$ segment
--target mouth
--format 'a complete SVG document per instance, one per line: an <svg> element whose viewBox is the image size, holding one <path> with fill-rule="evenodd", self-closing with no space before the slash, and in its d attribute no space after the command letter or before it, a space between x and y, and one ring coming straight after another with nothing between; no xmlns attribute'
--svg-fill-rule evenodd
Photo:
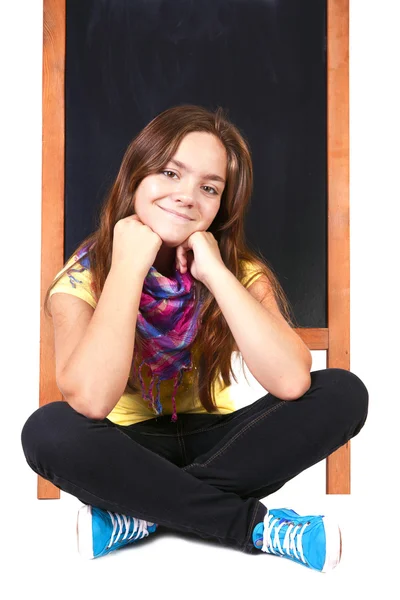
<svg viewBox="0 0 400 600"><path fill-rule="evenodd" d="M191 219L174 213L168 210L163 208L164 207L159 206L162 210L176 219L177 219L183 222L189 222L193 220Z"/></svg>

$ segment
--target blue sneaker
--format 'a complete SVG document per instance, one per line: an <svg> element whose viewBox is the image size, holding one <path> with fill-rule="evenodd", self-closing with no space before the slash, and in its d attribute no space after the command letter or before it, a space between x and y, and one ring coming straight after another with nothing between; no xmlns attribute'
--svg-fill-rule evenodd
<svg viewBox="0 0 400 600"><path fill-rule="evenodd" d="M108 511L89 505L84 505L78 510L77 525L78 550L83 558L91 559L100 557L120 548L121 547L147 536L151 533L155 532L157 524L148 522L144 520Z"/></svg>
<svg viewBox="0 0 400 600"><path fill-rule="evenodd" d="M321 572L327 572L336 567L341 558L341 534L339 526L323 515L311 516L301 516L292 509L268 509L263 521L257 524L253 530L252 539L255 547L265 552L289 558L298 563Z"/></svg>

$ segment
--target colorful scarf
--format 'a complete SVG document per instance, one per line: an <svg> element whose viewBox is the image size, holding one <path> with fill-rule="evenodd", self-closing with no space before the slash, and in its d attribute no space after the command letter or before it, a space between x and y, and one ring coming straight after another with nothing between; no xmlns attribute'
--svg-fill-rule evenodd
<svg viewBox="0 0 400 600"><path fill-rule="evenodd" d="M160 400L160 381L174 379L174 385L172 397L173 413L171 421L177 421L177 416L175 399L177 388L182 380L184 370L190 370L193 366L191 353L188 348L195 338L198 328L198 319L200 303L196 309L194 279L189 271L183 274L176 268L174 278L169 278L160 274L152 265L144 281L137 320L137 326L144 339L143 343L142 360L137 373L136 367L134 373L139 376L143 394L149 401L149 407L156 410L156 414L162 414L162 406ZM151 396L146 391L141 372L144 363L149 368L151 377L149 389ZM155 384L157 389L156 401L154 400L153 389Z"/></svg>
<svg viewBox="0 0 400 600"><path fill-rule="evenodd" d="M134 359L133 374L139 377L144 397L148 400L150 409L154 411L157 415L162 414L162 405L160 401L160 381L174 379L174 385L172 397L173 411L171 421L176 422L177 418L175 397L177 389L181 382L185 370L190 370L193 366L191 351L187 350L195 338L198 330L198 317L200 310L200 302L196 309L194 279L189 270L183 274L176 268L174 278L169 278L160 274L152 265L144 281L137 319L137 326L143 338L142 361L138 370ZM82 257L88 253L89 245L85 245L78 253L73 256L73 262L80 261L84 268L90 268L88 256L82 261ZM150 394L146 392L145 385L141 373L144 363L148 367L151 378L149 389ZM153 391L154 383L157 389L157 395L155 401Z"/></svg>

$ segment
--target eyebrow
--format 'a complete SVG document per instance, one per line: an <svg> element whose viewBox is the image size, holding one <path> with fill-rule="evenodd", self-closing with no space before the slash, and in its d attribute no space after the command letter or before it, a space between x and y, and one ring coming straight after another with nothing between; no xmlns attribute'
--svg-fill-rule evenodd
<svg viewBox="0 0 400 600"><path fill-rule="evenodd" d="M206 179L217 181L221 182L225 184L226 183L224 179L218 175L216 174L208 173L210 174L202 174L202 176ZM183 163L177 160L171 158L170 162L175 164L177 166L193 174L193 170Z"/></svg>

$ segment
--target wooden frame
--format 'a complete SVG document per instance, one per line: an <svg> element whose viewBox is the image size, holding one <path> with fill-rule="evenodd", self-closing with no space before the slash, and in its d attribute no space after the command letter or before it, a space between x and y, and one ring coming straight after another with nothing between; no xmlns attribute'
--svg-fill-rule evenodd
<svg viewBox="0 0 400 600"><path fill-rule="evenodd" d="M328 234L328 327L296 330L311 350L327 350L327 367L350 369L350 289L349 184L349 0L327 0L327 116ZM65 105L64 91L66 32L66 0L44 0L43 47L43 100L42 191L42 221L40 327L40 373L39 396L40 406L62 398L56 384L53 329L51 320L45 317L43 307L45 294L55 275L63 267L64 229ZM350 494L350 441L326 458L326 493ZM60 489L38 475L38 498L60 498Z"/></svg>

